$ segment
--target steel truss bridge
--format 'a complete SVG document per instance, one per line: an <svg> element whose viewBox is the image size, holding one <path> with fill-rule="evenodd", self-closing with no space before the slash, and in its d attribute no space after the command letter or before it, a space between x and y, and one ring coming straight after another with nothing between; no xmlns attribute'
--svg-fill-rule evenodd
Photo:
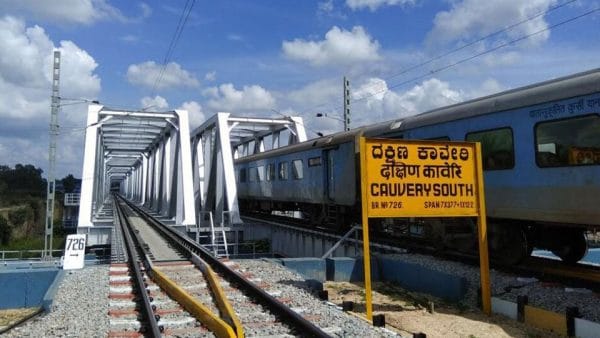
<svg viewBox="0 0 600 338"><path fill-rule="evenodd" d="M234 159L259 152L305 141L306 134L301 117L263 118L237 117L221 111L190 132L188 112L184 110L161 112L115 110L99 104L90 104L88 108L80 203L77 232L88 234L88 246L105 245L110 243L114 220L111 201L111 191L117 190L130 201L149 210L166 223L188 232L207 233L214 237L216 232L243 227L238 208L235 172L233 166Z"/></svg>

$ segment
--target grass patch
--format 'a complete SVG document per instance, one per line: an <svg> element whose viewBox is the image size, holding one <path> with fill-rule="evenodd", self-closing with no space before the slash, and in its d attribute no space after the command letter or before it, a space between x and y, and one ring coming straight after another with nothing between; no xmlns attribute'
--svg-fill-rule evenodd
<svg viewBox="0 0 600 338"><path fill-rule="evenodd" d="M35 237L23 238L19 239L11 240L11 242L4 245L0 245L0 251L14 251L37 250L44 250L44 241L45 241L43 236L37 236ZM65 235L53 235L53 249L58 249L62 250L64 247L65 239ZM39 257L39 253L35 252L36 253L30 253L23 255L23 258L34 257Z"/></svg>

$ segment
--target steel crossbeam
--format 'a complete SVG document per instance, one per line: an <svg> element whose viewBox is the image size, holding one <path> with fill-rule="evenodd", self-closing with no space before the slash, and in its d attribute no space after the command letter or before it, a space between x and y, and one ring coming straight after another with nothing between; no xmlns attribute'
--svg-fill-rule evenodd
<svg viewBox="0 0 600 338"><path fill-rule="evenodd" d="M281 134L289 134L286 145L306 141L306 134L301 117L287 117L276 119L237 117L233 116L229 113L219 112L193 131L192 136L192 143L193 185L196 207L200 214L212 213L216 224L220 226L227 226L237 223L242 223L239 214L236 183L233 161L235 158L266 150L265 139L272 139L268 149L279 148ZM250 151L250 144L255 145Z"/></svg>

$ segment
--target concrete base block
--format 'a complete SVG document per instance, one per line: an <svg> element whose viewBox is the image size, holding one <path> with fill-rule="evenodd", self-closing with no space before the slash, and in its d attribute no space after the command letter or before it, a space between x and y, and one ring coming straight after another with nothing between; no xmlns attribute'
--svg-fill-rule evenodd
<svg viewBox="0 0 600 338"><path fill-rule="evenodd" d="M360 282L364 281L364 265L362 257L334 257L326 259L326 267L327 271L326 276L328 281L345 282ZM380 273L377 260L376 258L371 258L371 281L380 281Z"/></svg>
<svg viewBox="0 0 600 338"><path fill-rule="evenodd" d="M393 256L378 256L378 261L381 272L381 280L396 282L405 288L414 291L426 293L450 301L459 301L463 298L467 291L468 285L467 279L432 270L420 265L404 262Z"/></svg>
<svg viewBox="0 0 600 338"><path fill-rule="evenodd" d="M386 281L395 282L408 290L426 293L450 301L458 301L462 300L467 291L468 284L467 279L432 270L426 267L401 261L395 256L379 255L371 258L371 281ZM363 261L362 257L334 257L325 259L313 258L289 258L273 259L272 261L283 265L303 275L314 289L321 290L324 280L354 282L362 282L364 278Z"/></svg>
<svg viewBox="0 0 600 338"><path fill-rule="evenodd" d="M41 306L48 290L57 277L58 269L35 269L37 270L13 271L4 271L0 272L0 309L5 309L31 307Z"/></svg>
<svg viewBox="0 0 600 338"><path fill-rule="evenodd" d="M280 258L281 264L290 269L295 271L304 276L309 288L318 291L323 291L323 283L325 280L325 260L318 258Z"/></svg>
<svg viewBox="0 0 600 338"><path fill-rule="evenodd" d="M43 298L41 305L46 312L50 312L52 303L65 274L65 270L59 270L56 276L46 292Z"/></svg>
<svg viewBox="0 0 600 338"><path fill-rule="evenodd" d="M575 318L575 333L577 337L586 338L592 338L596 337L597 338L600 334L600 323L597 323L578 318Z"/></svg>
<svg viewBox="0 0 600 338"><path fill-rule="evenodd" d="M517 303L515 303L498 298L493 297L491 298L492 304L492 312L504 315L514 320L517 320L518 312L518 308Z"/></svg>

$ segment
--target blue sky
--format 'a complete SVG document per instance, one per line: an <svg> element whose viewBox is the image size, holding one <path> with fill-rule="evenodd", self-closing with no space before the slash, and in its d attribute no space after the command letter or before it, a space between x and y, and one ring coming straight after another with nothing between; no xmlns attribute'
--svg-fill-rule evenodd
<svg viewBox="0 0 600 338"><path fill-rule="evenodd" d="M341 114L342 76L350 78L352 93L352 125L357 126L410 115L489 94L600 67L600 2L593 0L461 0L433 1L429 0L229 1L182 0L154 1L65 0L57 1L3 0L0 4L0 138L0 164L30 163L45 169L47 160L51 57L54 47L62 51L61 97L94 100L114 108L162 110L189 109L193 128L219 110L249 116L277 116L273 111L303 116L309 137L341 130L341 121L315 117L316 113ZM82 150L87 104L63 105L59 118L61 129L58 152L58 177L71 173L80 177L83 154ZM194 3L180 37L167 63L163 62L184 8ZM437 59L433 58L468 44L464 49ZM157 83L157 75L164 66L163 78ZM484 52L506 44L492 53ZM480 53L485 53L468 61L461 62ZM456 66L437 71L458 62ZM425 62L424 66L408 69Z"/></svg>

